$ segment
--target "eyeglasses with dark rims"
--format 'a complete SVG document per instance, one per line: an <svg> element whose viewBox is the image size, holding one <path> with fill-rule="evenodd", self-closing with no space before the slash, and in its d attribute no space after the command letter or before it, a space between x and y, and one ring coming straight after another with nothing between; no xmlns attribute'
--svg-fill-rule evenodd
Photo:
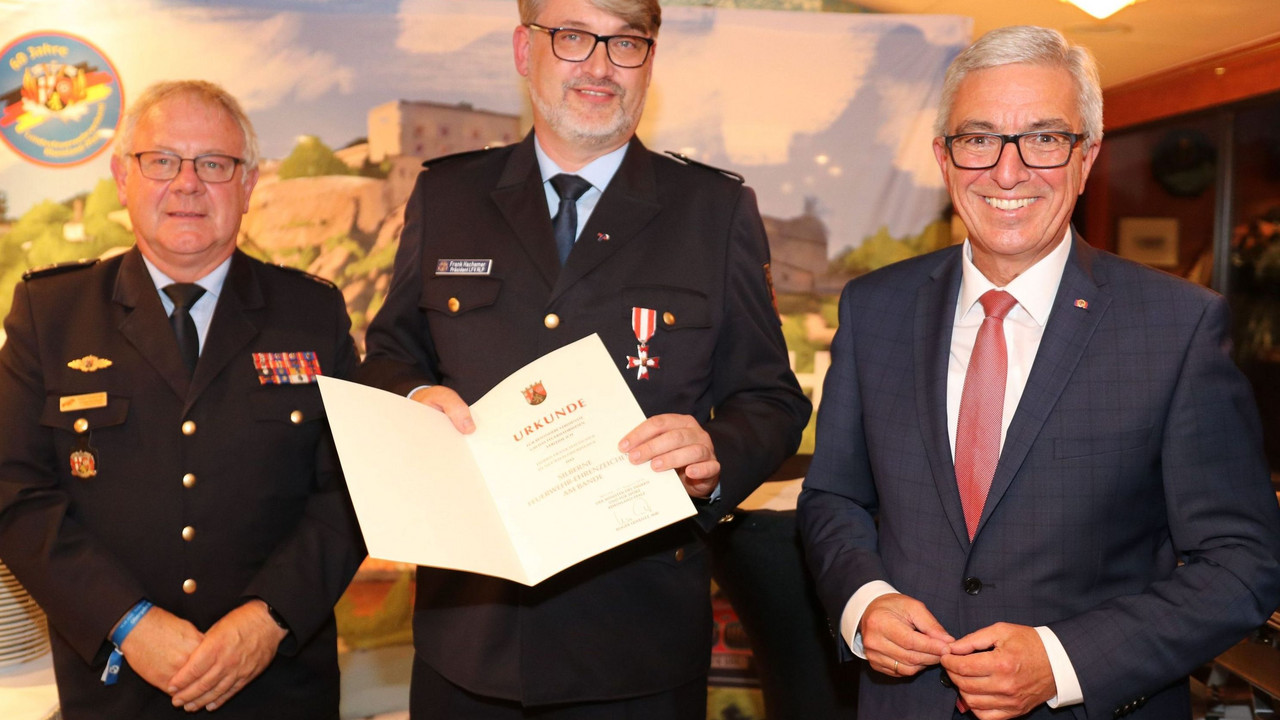
<svg viewBox="0 0 1280 720"><path fill-rule="evenodd" d="M183 162L188 161L192 162L197 177L207 183L221 183L229 181L234 177L237 166L244 163L244 159L222 154L205 154L190 158L181 157L175 153L164 151L146 151L133 154L138 163L142 175L148 179L160 181L172 180L180 173Z"/></svg>
<svg viewBox="0 0 1280 720"><path fill-rule="evenodd" d="M997 165L1007 143L1015 144L1021 160L1026 167L1034 169L1050 169L1064 166L1069 162L1073 148L1086 138L1087 134L1059 131L1031 131L1015 134L1004 134L979 132L963 133L942 137L953 163L959 169L977 170L988 169Z"/></svg>
<svg viewBox="0 0 1280 720"><path fill-rule="evenodd" d="M582 62L588 59L600 42L605 45L608 58L614 65L623 68L639 68L645 63L655 41L651 38L635 35L600 35L576 28L564 27L551 28L532 23L525 23L525 27L547 33L550 37L552 52L558 59L569 62Z"/></svg>

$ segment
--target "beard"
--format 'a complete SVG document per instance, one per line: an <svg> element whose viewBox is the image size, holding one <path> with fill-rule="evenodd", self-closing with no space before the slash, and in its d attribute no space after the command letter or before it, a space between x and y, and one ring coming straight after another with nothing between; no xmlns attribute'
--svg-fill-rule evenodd
<svg viewBox="0 0 1280 720"><path fill-rule="evenodd" d="M531 102L556 135L584 148L597 148L620 144L628 139L634 131L643 107L643 99L631 114L626 111L627 90L620 85L611 81L586 78L568 81L563 84L561 98L550 99L542 96L533 82L529 85ZM567 100L569 95L575 88L587 85L605 88L614 93L615 101L613 105L594 117L588 117L583 113L575 112Z"/></svg>

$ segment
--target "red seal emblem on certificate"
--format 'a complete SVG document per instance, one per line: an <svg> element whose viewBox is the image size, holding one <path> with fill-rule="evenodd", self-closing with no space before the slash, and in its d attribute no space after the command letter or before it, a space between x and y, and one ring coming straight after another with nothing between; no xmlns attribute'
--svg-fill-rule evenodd
<svg viewBox="0 0 1280 720"><path fill-rule="evenodd" d="M542 381L539 381L523 389L523 393L526 400L530 405L537 405L542 403L547 397L547 392L544 387Z"/></svg>

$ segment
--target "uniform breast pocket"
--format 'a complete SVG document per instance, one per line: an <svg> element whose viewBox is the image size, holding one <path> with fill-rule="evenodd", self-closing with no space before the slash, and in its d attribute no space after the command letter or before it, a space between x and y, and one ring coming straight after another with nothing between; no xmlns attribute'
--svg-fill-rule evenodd
<svg viewBox="0 0 1280 720"><path fill-rule="evenodd" d="M96 393L91 395L75 396L78 401L68 402L72 398L55 396L47 397L40 421L41 426L57 429L74 435L123 425L128 417L129 398L105 393Z"/></svg>
<svg viewBox="0 0 1280 720"><path fill-rule="evenodd" d="M129 447L134 439L124 437L129 410L129 398L103 392L72 396L48 396L39 421L42 426L54 430L53 444L56 457L65 459L64 469L82 480L99 477L100 455L98 448L109 449L122 446Z"/></svg>
<svg viewBox="0 0 1280 720"><path fill-rule="evenodd" d="M502 331L502 318L489 311L498 300L502 286L502 279L486 276L459 276L455 277L433 277L427 280L420 304L430 328L435 347L468 353L477 349L472 343L489 342Z"/></svg>
<svg viewBox="0 0 1280 720"><path fill-rule="evenodd" d="M463 276L461 277L436 277L428 280L419 306L429 313L438 313L446 317L454 317L463 316L474 311L492 306L497 300L503 281L499 278L484 276Z"/></svg>
<svg viewBox="0 0 1280 720"><path fill-rule="evenodd" d="M256 389L250 395L249 402L252 416L257 422L286 424L301 427L312 425L325 417L324 407L317 384L300 384L298 385L266 385Z"/></svg>
<svg viewBox="0 0 1280 720"><path fill-rule="evenodd" d="M648 318L644 317L647 313L641 312L641 317L636 318L637 311L653 311L653 329L655 333L672 332L687 329L705 329L711 326L710 300L705 293L688 288L656 286L629 286L622 288L621 297L624 311L633 315L633 324L643 324Z"/></svg>

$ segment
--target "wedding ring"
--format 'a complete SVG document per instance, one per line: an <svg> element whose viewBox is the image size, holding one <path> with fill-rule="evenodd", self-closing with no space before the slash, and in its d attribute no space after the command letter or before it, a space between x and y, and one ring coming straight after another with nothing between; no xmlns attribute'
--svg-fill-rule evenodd
<svg viewBox="0 0 1280 720"><path fill-rule="evenodd" d="M898 673L899 664L899 660L895 660L893 668L894 673Z"/></svg>

